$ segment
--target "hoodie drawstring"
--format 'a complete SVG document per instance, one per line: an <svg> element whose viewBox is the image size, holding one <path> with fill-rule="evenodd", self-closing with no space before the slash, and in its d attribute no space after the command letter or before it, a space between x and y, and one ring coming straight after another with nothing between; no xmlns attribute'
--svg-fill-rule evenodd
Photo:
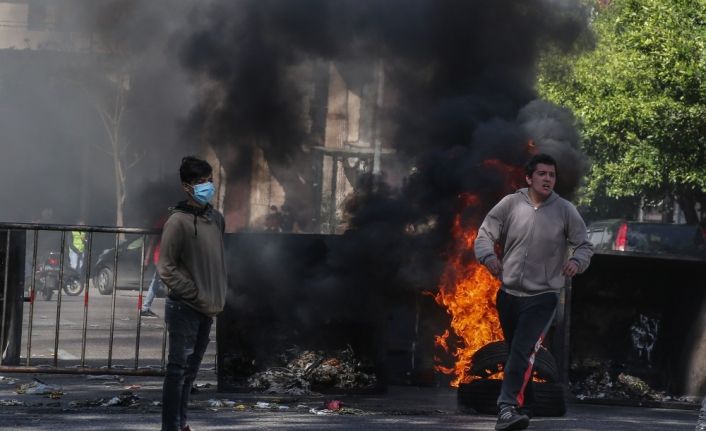
<svg viewBox="0 0 706 431"><path fill-rule="evenodd" d="M209 204L202 208L198 208L188 205L187 201L180 201L176 207L170 208L170 210L177 210L185 212L194 215L194 236L197 236L198 233L197 228L197 223L198 217L204 215L209 214L213 207Z"/></svg>

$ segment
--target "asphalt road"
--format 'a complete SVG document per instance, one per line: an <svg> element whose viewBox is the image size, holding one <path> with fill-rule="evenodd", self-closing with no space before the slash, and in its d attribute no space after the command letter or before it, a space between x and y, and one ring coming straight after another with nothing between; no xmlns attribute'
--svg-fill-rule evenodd
<svg viewBox="0 0 706 431"><path fill-rule="evenodd" d="M320 414L326 397L316 396L294 398L268 396L260 394L240 394L218 393L213 385L193 396L190 412L190 424L194 430L328 430L332 431L345 430L385 431L400 430L492 430L496 422L493 416L460 413L456 408L454 391L448 388L390 387L387 394L366 396L341 396L345 410L339 413ZM22 406L0 407L0 430L160 430L160 407L154 403L161 397L160 380L153 378L128 378L116 385L106 386L101 382L80 377L63 377L64 385L56 378L45 378L49 384L60 384L65 394L60 400L52 400L37 395L15 394L8 384L0 388L0 400L16 399L24 402ZM634 430L646 431L693 430L697 415L697 410L674 410L571 404L566 416L559 418L533 418L529 430L562 430L567 431L602 430L611 431ZM71 401L92 396L107 400L110 395L124 391L127 384L139 397L138 403L131 407L84 407ZM213 400L232 401L233 406L213 407ZM19 381L30 379L30 376L11 376ZM262 407L257 403L269 403Z"/></svg>

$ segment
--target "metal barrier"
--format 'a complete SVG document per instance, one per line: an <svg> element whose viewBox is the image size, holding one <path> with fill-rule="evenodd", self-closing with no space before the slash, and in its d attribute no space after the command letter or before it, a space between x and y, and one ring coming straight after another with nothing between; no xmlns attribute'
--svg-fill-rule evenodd
<svg viewBox="0 0 706 431"><path fill-rule="evenodd" d="M160 234L161 230L151 229L104 227L95 227L76 225L52 225L21 223L0 223L0 233L5 232L2 297L2 318L0 332L0 371L11 372L30 372L71 374L164 375L165 366L166 338L166 324L162 332L160 369L140 367L141 313L145 271L145 248L148 236ZM96 233L115 234L114 247L111 302L107 362L105 366L93 367L87 365L86 356L88 325L89 299L91 288L91 277L94 237ZM58 290L56 300L56 313L53 344L53 356L51 365L34 365L32 358L32 341L35 318L35 302L37 295L37 260L39 232L50 231L60 232L60 255L58 263ZM138 297L136 311L136 323L134 365L129 367L115 365L113 359L116 324L116 303L118 288L119 249L121 237L127 235L140 235L142 239ZM87 236L84 264L85 272L78 274L79 280L83 285L83 314L81 334L81 347L80 364L70 367L60 367L59 360L62 306L62 293L65 281L65 258L67 242L67 232L85 232ZM11 324L9 317L17 315L17 310L11 309L11 299L17 292L22 287L22 302L29 303L26 346L24 364L18 364L6 355L8 351L10 331L17 331L17 324ZM11 240L13 232L25 233L19 236L26 243L27 234L31 233L32 239L29 295L25 296L26 287L19 283L10 283L11 274L17 280L17 274L11 273ZM19 316L25 315L20 305ZM23 272L26 273L26 266L22 260ZM20 280L27 280L26 276Z"/></svg>

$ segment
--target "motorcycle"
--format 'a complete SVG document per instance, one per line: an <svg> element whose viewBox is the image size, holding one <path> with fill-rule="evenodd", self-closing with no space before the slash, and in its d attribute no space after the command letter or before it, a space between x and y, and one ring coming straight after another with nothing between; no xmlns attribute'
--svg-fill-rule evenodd
<svg viewBox="0 0 706 431"><path fill-rule="evenodd" d="M61 253L52 251L42 263L37 265L36 271L34 275L35 283L35 293L41 294L46 301L51 300L55 291L59 290L60 260ZM84 289L84 285L81 281L80 274L73 268L66 264L64 265L63 284L62 288L65 295L74 296L81 294ZM27 289L31 284L31 280L26 280Z"/></svg>

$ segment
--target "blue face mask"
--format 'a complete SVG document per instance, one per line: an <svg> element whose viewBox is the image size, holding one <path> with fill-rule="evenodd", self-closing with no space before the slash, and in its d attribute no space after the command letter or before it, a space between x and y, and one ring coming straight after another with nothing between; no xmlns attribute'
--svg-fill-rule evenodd
<svg viewBox="0 0 706 431"><path fill-rule="evenodd" d="M211 201L213 197L215 192L215 188L212 182L204 182L204 183L193 185L193 197L195 201L202 205L206 205Z"/></svg>

